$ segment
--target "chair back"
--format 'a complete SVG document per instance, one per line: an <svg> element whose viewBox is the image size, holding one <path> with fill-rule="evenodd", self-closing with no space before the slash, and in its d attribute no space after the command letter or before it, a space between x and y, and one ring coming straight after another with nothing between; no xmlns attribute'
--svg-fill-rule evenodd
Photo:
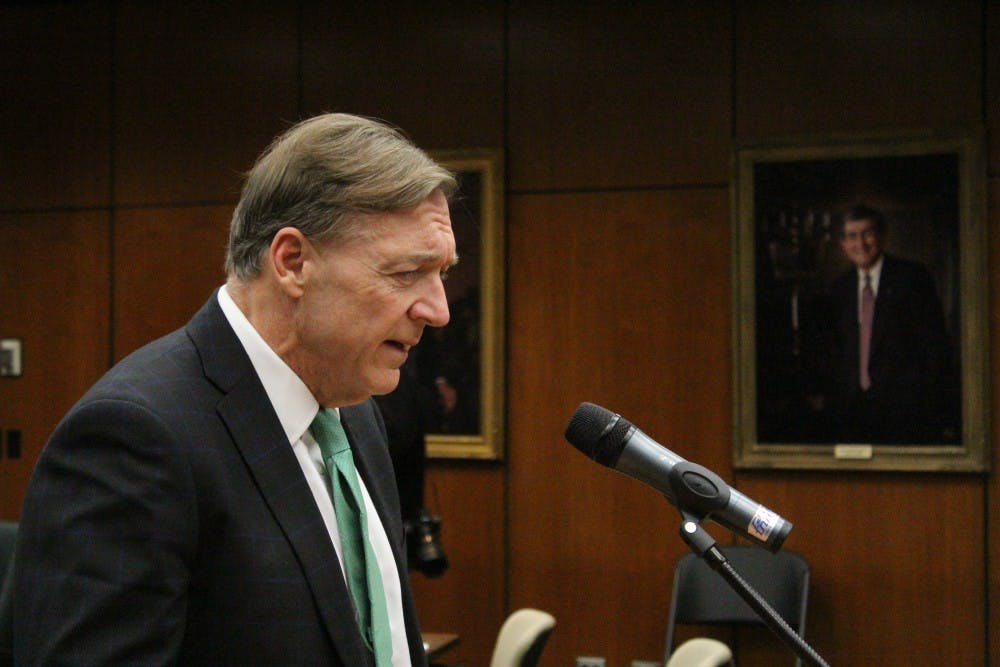
<svg viewBox="0 0 1000 667"><path fill-rule="evenodd" d="M489 667L535 667L547 640L556 622L554 617L546 612L529 608L524 608L514 612L506 619L499 632Z"/></svg>
<svg viewBox="0 0 1000 667"><path fill-rule="evenodd" d="M670 656L664 667L722 667L733 664L731 651L727 645L713 638L701 637L695 637L684 642Z"/></svg>
<svg viewBox="0 0 1000 667"><path fill-rule="evenodd" d="M676 565L667 627L665 656L668 660L673 650L676 625L681 624L710 625L725 624L764 625L759 616L731 587L723 577L695 554L689 553L682 557ZM719 547L732 566L781 616L802 638L805 634L810 570L807 560L800 554L788 550L772 553L756 546Z"/></svg>

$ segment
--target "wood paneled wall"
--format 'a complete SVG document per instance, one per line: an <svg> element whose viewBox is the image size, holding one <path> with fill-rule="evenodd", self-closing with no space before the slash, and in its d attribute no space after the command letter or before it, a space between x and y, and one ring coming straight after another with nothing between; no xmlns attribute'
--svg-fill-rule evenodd
<svg viewBox="0 0 1000 667"><path fill-rule="evenodd" d="M603 655L612 667L661 656L672 565L685 549L676 534L679 516L656 492L587 461L561 437L567 418L582 400L607 405L790 518L796 526L786 546L806 554L814 569L808 639L832 665L1000 664L1000 484L996 476L734 472L731 463L730 157L733 141L800 134L985 125L989 139L991 296L1000 285L1000 8L990 0L748 3L576 2L380 2L347 7L314 0L197 4L94 2L5 3L0 8L0 263L0 336L25 340L25 376L0 379L0 428L23 431L23 458L0 458L0 518L15 518L32 465L56 420L113 360L183 323L221 281L226 228L242 173L272 137L296 119L327 109L374 115L400 125L425 148L502 147L507 155L508 313L507 458L502 462L432 462L426 497L444 521L443 540L452 565L443 578L414 580L425 628L459 631L463 641L446 658L469 665L485 665L504 614L523 605L548 609L559 619L541 664L568 665L576 655ZM737 635L741 666L792 663L772 636ZM992 309L990 341L994 384L1000 376L1000 316Z"/></svg>
<svg viewBox="0 0 1000 667"><path fill-rule="evenodd" d="M0 432L21 431L22 445L21 458L8 458L7 436L0 447L0 516L16 519L34 461L57 421L107 368L109 361L110 227L109 212L99 210L63 212L0 213L0 331L3 338L20 338L23 350L22 377L0 377Z"/></svg>

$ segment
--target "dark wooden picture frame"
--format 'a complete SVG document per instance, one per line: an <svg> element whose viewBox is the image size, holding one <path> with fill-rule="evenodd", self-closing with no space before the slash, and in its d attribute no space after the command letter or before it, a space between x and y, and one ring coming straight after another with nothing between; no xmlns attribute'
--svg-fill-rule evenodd
<svg viewBox="0 0 1000 667"><path fill-rule="evenodd" d="M984 142L980 131L782 140L743 144L734 151L733 230L734 464L739 468L831 469L978 472L989 469L988 326L988 282ZM883 284L877 291L869 368L879 368L879 378L866 390L858 390L859 289L862 273L848 261L840 226L847 217L874 211L886 219L885 233L879 237L885 260L879 264Z"/></svg>

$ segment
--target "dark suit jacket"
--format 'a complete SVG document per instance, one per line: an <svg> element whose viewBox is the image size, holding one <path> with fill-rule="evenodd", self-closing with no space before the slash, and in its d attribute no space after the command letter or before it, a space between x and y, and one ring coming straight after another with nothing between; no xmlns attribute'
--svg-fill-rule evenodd
<svg viewBox="0 0 1000 667"><path fill-rule="evenodd" d="M135 352L105 375L64 418L40 457L22 509L19 544L14 571L14 653L17 664L99 664L366 665L372 660L358 631L339 562L311 492L250 361L213 296L186 327ZM404 594L404 611L413 665L426 664L407 573L398 498L380 415L370 402L341 409L344 426L354 447L356 462L392 544Z"/></svg>
<svg viewBox="0 0 1000 667"><path fill-rule="evenodd" d="M841 275L832 285L831 292L835 305L837 349L836 386L839 413L845 430L852 436L884 442L908 442L938 441L942 438L949 383L949 372L952 356L940 300L928 271L920 264L885 255L875 304L869 366L872 385L862 398L859 383L858 277L855 268ZM855 409L863 399L871 418L865 433L851 433L860 418Z"/></svg>

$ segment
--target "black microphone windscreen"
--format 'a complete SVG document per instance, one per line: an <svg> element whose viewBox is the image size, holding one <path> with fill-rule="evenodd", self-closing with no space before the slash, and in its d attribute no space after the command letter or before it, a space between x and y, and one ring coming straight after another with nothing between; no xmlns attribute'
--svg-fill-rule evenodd
<svg viewBox="0 0 1000 667"><path fill-rule="evenodd" d="M614 468L624 448L627 437L634 426L621 416L593 403L585 402L578 407L570 419L565 431L565 438L576 448L590 458L605 466Z"/></svg>

